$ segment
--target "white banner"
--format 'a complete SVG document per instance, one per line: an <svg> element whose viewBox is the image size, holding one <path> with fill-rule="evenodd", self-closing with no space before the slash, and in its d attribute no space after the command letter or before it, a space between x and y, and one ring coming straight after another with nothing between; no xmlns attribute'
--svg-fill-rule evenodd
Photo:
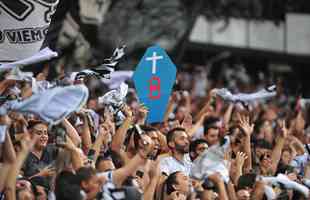
<svg viewBox="0 0 310 200"><path fill-rule="evenodd" d="M29 57L33 55L40 50L41 47L47 33L51 18L55 11L59 0L0 0L0 63L5 63L23 59Z"/></svg>

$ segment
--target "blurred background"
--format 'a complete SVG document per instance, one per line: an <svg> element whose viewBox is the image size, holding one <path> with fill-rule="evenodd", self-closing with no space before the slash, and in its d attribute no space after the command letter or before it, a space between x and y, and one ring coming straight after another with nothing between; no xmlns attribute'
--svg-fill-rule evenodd
<svg viewBox="0 0 310 200"><path fill-rule="evenodd" d="M277 82L281 82L286 92L295 97L301 94L305 97L310 97L310 80L308 76L310 72L310 0L190 0L126 0L61 0L54 16L44 45L49 46L60 53L60 59L53 61L50 76L54 77L62 71L70 72L100 64L103 60L111 55L115 47L126 45L126 59L118 66L119 70L134 70L147 47L156 43L166 49L178 68L178 80L182 80L181 89L190 89L195 92L197 96L204 96L207 89L213 87L243 88L244 91Z"/></svg>

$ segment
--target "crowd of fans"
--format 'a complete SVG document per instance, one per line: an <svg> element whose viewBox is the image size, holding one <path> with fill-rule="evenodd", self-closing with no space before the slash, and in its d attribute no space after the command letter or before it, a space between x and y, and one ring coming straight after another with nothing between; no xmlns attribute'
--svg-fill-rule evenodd
<svg viewBox="0 0 310 200"><path fill-rule="evenodd" d="M217 199L221 200L276 199L305 199L309 197L310 178L309 149L308 145L310 141L306 112L299 104L297 98L293 107L289 102L289 97L277 84L277 95L269 100L250 102L249 106L225 101L218 96L213 88L225 86L222 81L212 81L207 78L207 72L202 68L194 75L183 71L178 74L176 86L170 98L163 122L150 124L145 123L149 110L140 104L134 90L130 90L125 102L119 108L125 118L120 119L91 95L86 105L56 125L51 126L35 115L12 112L0 117L1 128L5 127L5 138L1 146L0 185L1 199L16 200L48 200L137 199L150 199L175 200L195 199L208 200ZM1 96L7 96L15 87L21 91L18 95L10 95L10 98L27 99L32 95L31 83L4 78L0 83ZM235 92L253 92L261 88L261 84L252 85L250 80L245 84L238 75L233 77L228 87ZM46 81L46 71L36 75L37 82ZM206 169L201 176L197 175L199 169Z"/></svg>

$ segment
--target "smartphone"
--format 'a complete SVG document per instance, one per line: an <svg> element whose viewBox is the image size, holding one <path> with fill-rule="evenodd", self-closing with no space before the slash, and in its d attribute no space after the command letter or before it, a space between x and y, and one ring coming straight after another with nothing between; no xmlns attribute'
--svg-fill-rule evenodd
<svg viewBox="0 0 310 200"><path fill-rule="evenodd" d="M136 172L136 175L141 178L143 178L144 174L144 172L139 170Z"/></svg>
<svg viewBox="0 0 310 200"><path fill-rule="evenodd" d="M87 156L89 160L90 160L94 161L95 159L95 150L94 149L90 149Z"/></svg>
<svg viewBox="0 0 310 200"><path fill-rule="evenodd" d="M66 143L66 133L65 129L61 127L57 127L56 130L56 145L58 146L62 145Z"/></svg>

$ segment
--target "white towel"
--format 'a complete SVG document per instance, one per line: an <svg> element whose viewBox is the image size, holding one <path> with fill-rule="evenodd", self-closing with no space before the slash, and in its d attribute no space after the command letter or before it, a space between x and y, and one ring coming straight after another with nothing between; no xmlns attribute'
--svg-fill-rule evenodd
<svg viewBox="0 0 310 200"><path fill-rule="evenodd" d="M277 177L261 177L264 182L269 183L274 185L275 184L281 183L287 189L292 189L297 191L301 193L306 197L308 198L309 196L309 189L305 186L294 181L291 181L286 175L282 174L278 174Z"/></svg>
<svg viewBox="0 0 310 200"><path fill-rule="evenodd" d="M216 94L222 98L226 101L230 101L235 103L237 102L241 102L246 103L258 100L267 99L276 96L276 87L274 84L266 89L259 90L258 92L252 93L247 94L247 93L232 94L228 89L224 88L220 89L216 89Z"/></svg>
<svg viewBox="0 0 310 200"><path fill-rule="evenodd" d="M119 88L112 90L108 92L104 95L103 96L98 98L98 103L101 104L111 105L116 107L120 107L123 103L127 94L128 90L128 85L124 83L121 83L120 87L119 85Z"/></svg>
<svg viewBox="0 0 310 200"><path fill-rule="evenodd" d="M57 124L70 114L75 111L79 110L86 104L88 97L89 93L87 87L83 85L73 85L75 86L58 87L51 89L44 90L44 91L33 95L29 98L22 101L15 100L6 102L0 109L0 114L6 114L10 110L11 110L23 113L30 113L34 114L38 116L43 120L51 124Z"/></svg>
<svg viewBox="0 0 310 200"><path fill-rule="evenodd" d="M32 56L28 58L23 59L15 62L7 63L0 65L0 71L10 70L15 68L17 67L21 68L24 66L30 65L44 61L49 60L53 58L58 56L57 52L52 51L50 48L46 47Z"/></svg>

